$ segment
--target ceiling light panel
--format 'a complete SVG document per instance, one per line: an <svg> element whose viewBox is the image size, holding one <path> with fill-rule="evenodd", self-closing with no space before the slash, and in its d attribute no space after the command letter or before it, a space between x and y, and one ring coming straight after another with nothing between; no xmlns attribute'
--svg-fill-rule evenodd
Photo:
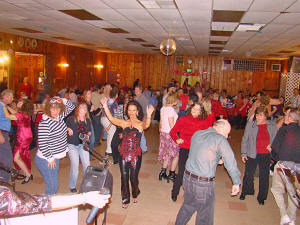
<svg viewBox="0 0 300 225"><path fill-rule="evenodd" d="M250 31L251 33L251 31L255 32L255 31L257 32L261 30L265 25L266 24L239 24L239 25L236 30L237 31L245 32Z"/></svg>
<svg viewBox="0 0 300 225"><path fill-rule="evenodd" d="M160 6L155 2L157 1L147 0L139 0L140 3L144 8L149 9L160 9Z"/></svg>
<svg viewBox="0 0 300 225"><path fill-rule="evenodd" d="M176 5L175 5L173 0L167 1L162 0L159 0L155 2L161 7L159 8L166 9L176 9Z"/></svg>
<svg viewBox="0 0 300 225"><path fill-rule="evenodd" d="M238 25L238 23L222 22L212 22L212 30L227 31L234 31L235 29Z"/></svg>

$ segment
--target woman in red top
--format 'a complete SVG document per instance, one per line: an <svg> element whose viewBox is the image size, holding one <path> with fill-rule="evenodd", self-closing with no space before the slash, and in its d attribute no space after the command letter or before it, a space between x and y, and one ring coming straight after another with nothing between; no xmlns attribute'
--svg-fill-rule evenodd
<svg viewBox="0 0 300 225"><path fill-rule="evenodd" d="M206 113L201 103L194 103L189 109L187 115L180 117L170 132L170 135L175 142L180 146L179 156L178 169L178 174L175 179L173 186L171 199L172 198L173 202L177 200L177 196L179 193L180 188L182 184L183 174L184 176L185 165L188 157L191 139L193 135L196 131L206 129L210 127L210 123L206 119Z"/></svg>
<svg viewBox="0 0 300 225"><path fill-rule="evenodd" d="M259 191L257 197L258 202L260 205L264 205L264 200L267 199L269 184L270 157L270 145L275 137L277 132L277 127L275 122L267 120L268 114L266 106L259 106L255 111L256 121L249 121L246 126L244 134L242 140L242 150L241 154L242 158L242 162L245 163L245 171L243 181L242 192L239 200L244 200L246 195L254 195L254 185L253 181L254 173L258 164L259 168Z"/></svg>
<svg viewBox="0 0 300 225"><path fill-rule="evenodd" d="M234 116L233 121L236 126L236 129L244 129L247 121L247 118L248 112L252 106L249 102L249 97L246 96L243 100L241 104L237 105L237 116Z"/></svg>

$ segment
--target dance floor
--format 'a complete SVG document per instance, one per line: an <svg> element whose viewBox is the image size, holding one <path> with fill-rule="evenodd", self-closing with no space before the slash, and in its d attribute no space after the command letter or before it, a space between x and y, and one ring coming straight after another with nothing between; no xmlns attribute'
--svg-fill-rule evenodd
<svg viewBox="0 0 300 225"><path fill-rule="evenodd" d="M109 169L113 175L114 179L113 193L110 205L108 211L107 225L174 225L178 211L183 201L183 193L182 189L175 204L171 199L171 194L172 184L165 181L159 181L158 176L161 166L157 159L159 142L158 125L154 123L151 128L146 133L147 143L149 151L143 155L142 165L139 177L140 187L141 193L138 198L138 203L131 203L127 209L121 208L120 173L118 165L110 165ZM270 191L264 206L258 204L255 196L246 196L246 200L240 201L238 197L230 197L232 182L223 166L218 166L215 181L215 192L216 196L215 209L215 225L271 225L279 224L280 220L279 211L277 207L272 194ZM18 182L16 186L16 190L32 193L43 193L45 187L41 176L33 162L33 181L27 184L23 185ZM69 165L69 160L67 156L65 159L61 160L59 175L59 193L68 193ZM240 144L243 130L232 130L229 141L235 153L239 168L243 175L244 170L244 166L241 162L240 157ZM79 207L79 224L86 224L85 220L89 212L90 208L86 207ZM101 145L96 147L97 151L103 153L107 142L103 141ZM98 224L102 224L103 213L98 216ZM190 225L195 224L195 213L188 224ZM78 186L78 190L82 179L82 174L80 170ZM258 191L258 179L255 177L255 190ZM298 209L297 224L300 224L300 214ZM98 161L92 161L91 165L97 165ZM34 157L35 151L34 149L31 156ZM68 224L67 220L60 224Z"/></svg>

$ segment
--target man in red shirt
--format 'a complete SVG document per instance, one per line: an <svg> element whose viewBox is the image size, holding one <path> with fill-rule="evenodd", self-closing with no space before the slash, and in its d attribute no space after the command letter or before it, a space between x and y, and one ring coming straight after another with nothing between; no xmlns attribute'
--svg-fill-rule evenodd
<svg viewBox="0 0 300 225"><path fill-rule="evenodd" d="M24 77L23 82L20 87L20 92L23 92L25 95L26 96L30 99L32 98L33 91L33 87L32 86L28 81L28 77L26 77L28 76Z"/></svg>
<svg viewBox="0 0 300 225"><path fill-rule="evenodd" d="M189 97L188 97L187 93L186 95L181 87L179 90L178 88L178 95L181 102L181 106L179 110L180 110L179 113L179 119L182 116L186 114L186 110L188 102Z"/></svg>

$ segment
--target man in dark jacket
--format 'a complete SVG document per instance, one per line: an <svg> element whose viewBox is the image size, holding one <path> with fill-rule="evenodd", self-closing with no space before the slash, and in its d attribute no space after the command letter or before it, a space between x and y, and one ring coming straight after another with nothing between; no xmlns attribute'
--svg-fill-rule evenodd
<svg viewBox="0 0 300 225"><path fill-rule="evenodd" d="M291 161L296 163L300 163L300 128L298 124L300 117L295 108L291 110L291 111L287 113L285 120L286 126L282 127L278 132L273 142L271 147L272 149L271 153L273 158L277 161ZM271 190L273 194L280 211L281 219L280 225L288 224L289 225L295 225L297 207L298 203L293 196L293 191L289 185L287 185L282 173L278 170L280 166L276 165L274 171L272 182L272 186ZM285 201L285 196L286 192L288 195L288 206L286 206Z"/></svg>

